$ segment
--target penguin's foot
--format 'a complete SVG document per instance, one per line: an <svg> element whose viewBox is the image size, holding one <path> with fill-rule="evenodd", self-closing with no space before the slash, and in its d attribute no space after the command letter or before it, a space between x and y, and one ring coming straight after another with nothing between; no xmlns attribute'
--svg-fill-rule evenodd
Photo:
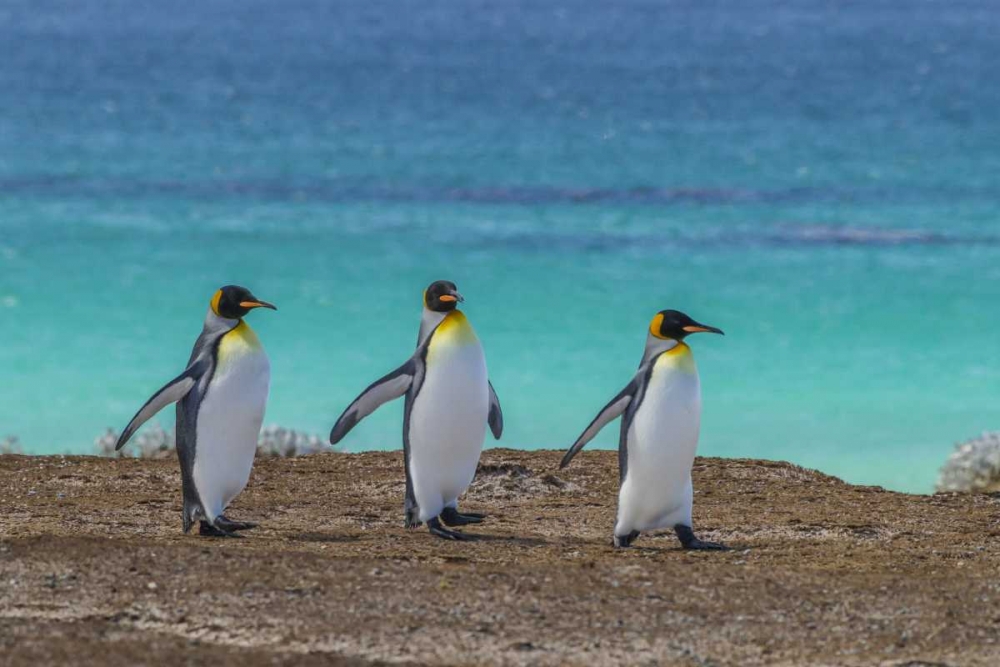
<svg viewBox="0 0 1000 667"><path fill-rule="evenodd" d="M693 550L707 550L728 551L730 548L720 543L703 541L695 537L691 527L682 525L677 525L674 530L684 549Z"/></svg>
<svg viewBox="0 0 1000 667"><path fill-rule="evenodd" d="M730 551L729 547L721 543L705 541L695 538L690 543L682 545L684 549L691 550Z"/></svg>
<svg viewBox="0 0 1000 667"><path fill-rule="evenodd" d="M219 526L218 517L215 525L204 520L201 520L199 524L199 535L211 537L230 537L237 538L241 536L236 533L231 531L220 525Z"/></svg>
<svg viewBox="0 0 1000 667"><path fill-rule="evenodd" d="M221 515L217 517L216 516L215 525L223 530L228 532L248 530L256 528L258 524L252 522L236 521L230 519L223 515Z"/></svg>
<svg viewBox="0 0 1000 667"><path fill-rule="evenodd" d="M460 532L449 530L442 525L438 518L435 517L427 521L428 528L431 534L444 539L459 541L465 541L471 539L471 537Z"/></svg>
<svg viewBox="0 0 1000 667"><path fill-rule="evenodd" d="M485 519L485 515L477 513L459 513L456 508L447 507L440 513L440 519L445 525L450 527L481 523Z"/></svg>
<svg viewBox="0 0 1000 667"><path fill-rule="evenodd" d="M640 531L634 530L626 535L614 535L613 542L613 546L616 548L626 548L631 547L633 541L640 535Z"/></svg>

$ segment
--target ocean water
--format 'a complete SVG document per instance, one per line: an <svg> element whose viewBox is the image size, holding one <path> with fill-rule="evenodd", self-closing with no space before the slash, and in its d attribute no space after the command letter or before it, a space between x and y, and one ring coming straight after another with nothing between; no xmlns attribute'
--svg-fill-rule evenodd
<svg viewBox="0 0 1000 667"><path fill-rule="evenodd" d="M86 452L106 426L121 428L151 392L182 369L214 289L225 283L245 284L280 309L250 316L273 361L272 393L266 421L324 434L357 391L412 353L424 285L441 277L457 282L482 341L507 420L505 446L565 448L635 371L649 318L661 308L678 308L728 334L691 338L704 384L701 454L786 459L858 482L926 493L954 442L1000 426L1000 16L995 2L827 2L498 1L200 2L6 0L0 4L0 434L17 434L29 453ZM401 404L370 416L346 441L350 450L399 448ZM615 447L618 429L610 426L592 446Z"/></svg>

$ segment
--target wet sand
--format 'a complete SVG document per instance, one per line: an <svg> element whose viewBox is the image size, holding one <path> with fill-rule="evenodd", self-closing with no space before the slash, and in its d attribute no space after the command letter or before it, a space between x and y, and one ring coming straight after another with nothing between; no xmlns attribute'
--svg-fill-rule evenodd
<svg viewBox="0 0 1000 667"><path fill-rule="evenodd" d="M1000 501L988 496L915 496L850 485L813 471L769 461L699 459L695 471L695 526L698 536L733 546L725 553L682 551L672 533L643 535L629 551L610 548L617 482L615 452L583 452L566 471L557 471L560 452L488 451L462 509L490 514L487 523L465 529L478 540L454 544L402 528L403 471L400 453L333 454L259 460L248 488L228 514L262 524L239 540L181 535L177 462L102 458L0 456L0 663L6 665L86 664L295 665L435 664L886 665L1000 665Z"/></svg>

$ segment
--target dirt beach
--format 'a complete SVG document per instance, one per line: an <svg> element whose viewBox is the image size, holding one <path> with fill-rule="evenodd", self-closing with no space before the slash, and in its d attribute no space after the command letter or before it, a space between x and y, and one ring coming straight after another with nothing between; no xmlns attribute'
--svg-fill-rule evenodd
<svg viewBox="0 0 1000 667"><path fill-rule="evenodd" d="M813 471L769 461L699 459L695 471L695 528L701 538L725 542L734 549L726 553L681 551L672 533L642 536L630 551L610 547L617 481L615 452L583 452L568 470L557 471L560 452L488 451L462 508L489 514L489 522L465 529L479 540L454 544L402 528L403 471L400 453L324 454L288 459L261 459L229 515L262 523L242 540L181 535L179 477L175 461L0 455L0 665L92 664L287 665L447 664L870 665L1000 665L1000 501L988 496L915 496L850 485Z"/></svg>

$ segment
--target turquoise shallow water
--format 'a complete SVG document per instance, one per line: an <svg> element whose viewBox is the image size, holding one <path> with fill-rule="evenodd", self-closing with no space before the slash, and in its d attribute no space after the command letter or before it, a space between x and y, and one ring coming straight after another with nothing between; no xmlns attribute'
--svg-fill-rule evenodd
<svg viewBox="0 0 1000 667"><path fill-rule="evenodd" d="M651 314L670 306L726 330L728 336L692 338L705 390L701 454L789 459L854 481L927 492L954 442L998 426L1000 291L1000 128L996 121L1000 18L989 3L740 3L489 3L204 3L179 9L104 0L82 6L52 2L11 2L0 8L0 410L0 432L18 434L28 452L85 452L105 426L122 427L147 395L182 368L213 290L227 282L243 283L281 308L250 317L272 358L274 383L266 421L325 434L343 407L366 383L405 360L415 342L422 287L435 278L452 278L467 297L466 311L481 336L507 421L507 447L566 447L635 370ZM373 415L347 439L349 449L399 447L400 404ZM614 447L617 430L609 427L595 445Z"/></svg>

